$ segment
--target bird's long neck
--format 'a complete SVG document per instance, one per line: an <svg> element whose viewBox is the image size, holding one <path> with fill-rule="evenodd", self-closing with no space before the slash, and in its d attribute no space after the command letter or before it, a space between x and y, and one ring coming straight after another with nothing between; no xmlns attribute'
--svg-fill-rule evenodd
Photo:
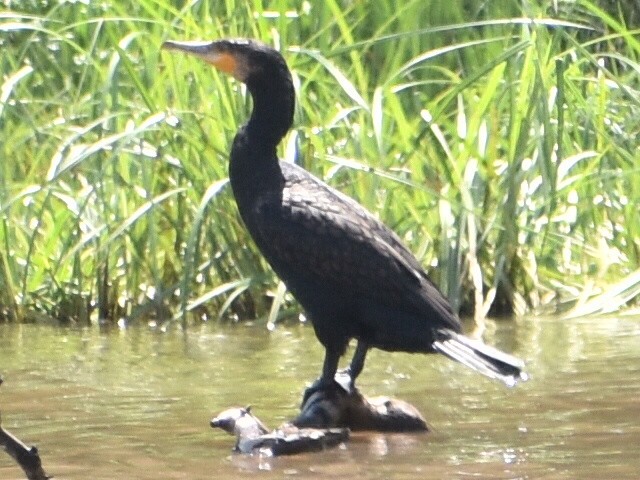
<svg viewBox="0 0 640 480"><path fill-rule="evenodd" d="M246 126L247 133L251 136L252 141L266 148L275 149L292 125L293 121L295 94L289 70L275 72L273 77L265 80L251 82L247 84L253 100L253 110L250 118Z"/></svg>
<svg viewBox="0 0 640 480"><path fill-rule="evenodd" d="M295 96L290 74L287 70L266 81L248 83L248 87L253 99L253 110L249 121L239 131L234 140L230 162L230 181L237 201L241 211L264 192L276 192L283 187L282 173L280 169L276 151L278 145L292 125Z"/></svg>

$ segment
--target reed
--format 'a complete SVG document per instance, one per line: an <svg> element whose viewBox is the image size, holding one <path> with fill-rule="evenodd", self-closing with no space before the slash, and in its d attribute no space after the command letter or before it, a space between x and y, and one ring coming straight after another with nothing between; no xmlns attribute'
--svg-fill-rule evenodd
<svg viewBox="0 0 640 480"><path fill-rule="evenodd" d="M12 10L0 11L0 153L0 318L11 321L102 322L224 319L276 321L296 315L297 308L254 247L240 221L227 182L227 154L236 129L248 117L250 102L240 85L190 58L164 55L158 48L164 39L255 37L282 49L294 73L298 94L295 126L280 149L283 157L296 161L373 210L403 238L458 309L477 315L561 309L568 315L601 313L621 309L639 294L640 222L636 221L640 197L640 48L637 12L603 8L598 1L560 1L558 12L532 2L485 2L476 10L465 9L466 1L410 0L399 7L392 0L305 2L272 1L268 10L258 1L194 2L177 6L164 0L110 4L91 2L11 2Z"/></svg>

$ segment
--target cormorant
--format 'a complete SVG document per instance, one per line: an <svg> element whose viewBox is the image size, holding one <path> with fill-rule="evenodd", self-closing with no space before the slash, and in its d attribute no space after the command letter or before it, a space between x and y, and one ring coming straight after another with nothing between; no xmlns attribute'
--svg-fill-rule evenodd
<svg viewBox="0 0 640 480"><path fill-rule="evenodd" d="M249 120L236 134L231 151L229 170L230 181L241 217L259 249L304 309L312 323L317 337L326 350L321 376L307 392L334 387L339 359L345 352L351 338L358 340L355 353L348 369L351 389L362 370L368 349L374 347L384 350L427 353L439 352L485 375L512 385L527 376L519 359L462 335L460 321L443 295L429 279L420 264L396 234L356 202L293 163L278 161L276 148L293 123L295 94L290 72L284 58L273 48L252 40L221 40L210 42L164 42L163 48L194 55L245 83L253 99L253 109Z"/></svg>

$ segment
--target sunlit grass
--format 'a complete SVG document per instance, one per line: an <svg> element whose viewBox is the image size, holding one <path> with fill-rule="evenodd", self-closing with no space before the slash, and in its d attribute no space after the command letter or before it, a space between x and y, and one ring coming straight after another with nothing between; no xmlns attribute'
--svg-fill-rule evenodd
<svg viewBox="0 0 640 480"><path fill-rule="evenodd" d="M244 87L193 59L161 53L162 40L242 36L258 38L281 49L293 69L298 95L295 125L280 151L366 205L400 234L457 308L478 315L556 307L586 314L624 306L637 297L640 236L637 207L640 202L640 44L627 16L605 11L591 1L560 2L558 12L512 2L465 12L462 2L410 1L400 6L388 0L368 2L270 2L268 11L253 1L201 2L179 7L154 0L106 7L100 4L14 2L13 10L0 13L0 153L0 318L17 321L52 318L61 321L163 320L182 317L279 320L297 311L251 242L239 218L226 181L228 152L234 133L251 109Z"/></svg>

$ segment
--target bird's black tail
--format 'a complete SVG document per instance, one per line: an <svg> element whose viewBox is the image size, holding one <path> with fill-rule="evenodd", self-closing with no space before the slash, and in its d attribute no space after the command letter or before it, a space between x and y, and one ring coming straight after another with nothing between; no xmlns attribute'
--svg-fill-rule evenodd
<svg viewBox="0 0 640 480"><path fill-rule="evenodd" d="M432 344L435 350L489 377L503 381L507 386L514 386L519 381L526 381L528 377L524 370L524 363L519 359L478 341L469 338L448 329L439 329L436 334L436 341Z"/></svg>

